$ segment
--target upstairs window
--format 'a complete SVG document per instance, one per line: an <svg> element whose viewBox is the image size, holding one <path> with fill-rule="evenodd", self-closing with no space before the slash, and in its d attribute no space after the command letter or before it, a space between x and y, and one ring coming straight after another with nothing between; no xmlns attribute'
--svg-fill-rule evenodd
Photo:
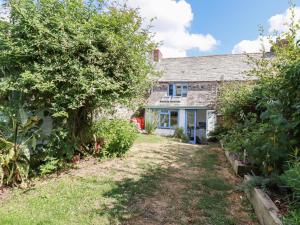
<svg viewBox="0 0 300 225"><path fill-rule="evenodd" d="M188 85L186 84L169 84L168 92L168 96L186 97L187 97L188 87Z"/></svg>
<svg viewBox="0 0 300 225"><path fill-rule="evenodd" d="M181 96L183 97L187 97L188 87L187 85L182 85L182 89Z"/></svg>
<svg viewBox="0 0 300 225"><path fill-rule="evenodd" d="M169 85L168 94L169 96L173 96L174 85L172 84Z"/></svg>
<svg viewBox="0 0 300 225"><path fill-rule="evenodd" d="M181 96L182 89L181 85L175 85L176 89L175 96Z"/></svg>

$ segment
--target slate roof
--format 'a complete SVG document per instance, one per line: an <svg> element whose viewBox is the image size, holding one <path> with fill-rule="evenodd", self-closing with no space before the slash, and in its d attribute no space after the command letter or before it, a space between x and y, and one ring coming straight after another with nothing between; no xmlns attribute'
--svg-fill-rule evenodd
<svg viewBox="0 0 300 225"><path fill-rule="evenodd" d="M216 104L219 81L240 81L255 80L258 78L249 76L245 73L254 67L249 62L249 57L244 54L229 54L227 55L219 55L195 57L175 58L167 58L163 59L158 63L156 63L156 69L161 72L161 76L158 81L161 85L168 85L164 83L176 82L185 83L191 85L193 83L213 83L212 87L217 87L206 91L198 90L190 90L190 85L187 96L183 98L178 102L168 102L162 101L167 95L167 87L157 90L153 90L147 102L147 107L152 108L214 108ZM251 57L256 58L261 58L263 54L250 54ZM265 56L271 59L273 55L270 53Z"/></svg>
<svg viewBox="0 0 300 225"><path fill-rule="evenodd" d="M156 66L157 70L161 72L162 76L160 77L159 82L184 82L207 81L219 81L226 80L224 81L243 80L253 80L257 78L253 77L250 77L245 74L245 71L251 69L248 56L244 54L230 54L226 55L221 55L205 56L195 57L173 58L166 58L161 60ZM251 54L251 57L262 57L262 54Z"/></svg>

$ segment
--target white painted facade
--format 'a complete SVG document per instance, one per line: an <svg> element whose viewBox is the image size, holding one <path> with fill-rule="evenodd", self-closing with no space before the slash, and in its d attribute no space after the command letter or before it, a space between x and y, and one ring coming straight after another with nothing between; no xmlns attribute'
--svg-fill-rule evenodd
<svg viewBox="0 0 300 225"><path fill-rule="evenodd" d="M160 128L156 129L155 133L156 135L165 136L167 137L174 136L175 130L176 129L158 129Z"/></svg>
<svg viewBox="0 0 300 225"><path fill-rule="evenodd" d="M186 113L185 109L179 109L179 122L178 126L185 129L185 123L186 117Z"/></svg>
<svg viewBox="0 0 300 225"><path fill-rule="evenodd" d="M160 59L155 61L156 70L162 74L155 85L152 89L145 108L156 112L157 116L158 126L157 133L165 136L169 136L173 134L176 127L180 127L184 128L185 133L193 143L204 143L216 126L217 118L215 111L219 89L224 82L256 81L258 77L248 77L245 72L253 68L247 61L248 56L244 54L235 54L194 57L172 58L165 59L160 57L162 56L156 52ZM255 58L268 57L268 55L254 54L251 56ZM145 117L147 121L147 112Z"/></svg>
<svg viewBox="0 0 300 225"><path fill-rule="evenodd" d="M155 132L155 134L163 136L173 136L177 127L183 128L186 134L195 137L194 142L198 142L206 140L209 136L209 133L215 129L216 123L216 115L214 110L202 109L169 109L163 108L165 109L150 109L146 110L145 115L145 121L149 120L153 121L154 120L158 122L158 127ZM161 110L166 111L164 110L178 111L178 126L175 127L163 128L159 126L159 119L160 121L159 115ZM188 124L188 112L192 112L190 111L194 112L193 121L189 121L192 123L192 131L188 132L188 129L191 129Z"/></svg>

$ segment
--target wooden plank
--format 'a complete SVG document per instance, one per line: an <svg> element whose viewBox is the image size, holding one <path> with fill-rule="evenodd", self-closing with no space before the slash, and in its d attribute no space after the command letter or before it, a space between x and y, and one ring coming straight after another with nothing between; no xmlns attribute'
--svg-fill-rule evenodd
<svg viewBox="0 0 300 225"><path fill-rule="evenodd" d="M254 169L250 166L246 165L239 161L235 159L234 154L228 151L225 151L226 158L227 158L231 165L236 175L238 175L242 177L247 174L252 173L250 172Z"/></svg>
<svg viewBox="0 0 300 225"><path fill-rule="evenodd" d="M222 140L220 140L220 145L223 150L224 150L224 145Z"/></svg>
<svg viewBox="0 0 300 225"><path fill-rule="evenodd" d="M260 189L258 188L252 188L252 189L246 192L247 196L253 207L255 211L257 217L261 225L283 225L283 224L280 218L280 212L276 205L274 203L267 194ZM245 178L245 182L249 182L251 180L251 176L246 175Z"/></svg>

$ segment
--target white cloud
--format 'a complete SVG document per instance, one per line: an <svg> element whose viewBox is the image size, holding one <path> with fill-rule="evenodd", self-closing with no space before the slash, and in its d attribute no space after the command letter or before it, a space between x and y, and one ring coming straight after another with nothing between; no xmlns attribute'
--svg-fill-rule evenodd
<svg viewBox="0 0 300 225"><path fill-rule="evenodd" d="M128 4L130 7L139 8L142 16L146 21L148 23L154 18L152 31L156 33L155 37L155 41L162 42L161 50L164 57L183 57L187 55L187 50L196 49L203 52L212 50L218 43L216 39L210 34L198 34L189 32L189 29L193 20L193 14L191 5L184 0L175 1L173 0L128 0Z"/></svg>
<svg viewBox="0 0 300 225"><path fill-rule="evenodd" d="M253 53L262 52L263 50L268 51L270 50L271 46L270 42L268 37L264 36L261 36L254 40L244 40L235 45L232 51L233 54L248 53Z"/></svg>
<svg viewBox="0 0 300 225"><path fill-rule="evenodd" d="M184 0L123 0L127 2L128 6L135 8L139 8L141 15L145 20L145 24L150 24L154 27L150 30L155 33L154 40L163 44L160 48L164 57L183 57L187 55L187 50L196 49L202 52L210 51L218 45L218 41L210 34L189 33L189 29L193 20L193 14L191 5ZM7 11L0 5L0 19L8 19ZM0 0L1 5L2 0Z"/></svg>
<svg viewBox="0 0 300 225"><path fill-rule="evenodd" d="M243 40L234 46L234 47L232 51L233 54L244 53L251 53L262 52L263 48L266 51L270 51L271 45L267 36L261 36L254 40ZM269 29L268 29L270 36L274 42L274 36L272 37L272 33L277 32L281 33L287 31L288 29L288 24L290 24L293 13L290 9L288 9L282 14L278 14L274 16L273 16L268 20L269 24ZM300 7L296 7L294 11L295 21L295 22L300 21Z"/></svg>
<svg viewBox="0 0 300 225"><path fill-rule="evenodd" d="M287 31L288 27L288 24L292 23L293 13L294 15L295 22L299 22L300 18L300 7L296 7L294 10L294 13L291 9L287 9L285 13L281 14L276 14L278 15L273 16L269 19L270 29L269 27L269 32L271 33L275 31L279 32L283 32Z"/></svg>

